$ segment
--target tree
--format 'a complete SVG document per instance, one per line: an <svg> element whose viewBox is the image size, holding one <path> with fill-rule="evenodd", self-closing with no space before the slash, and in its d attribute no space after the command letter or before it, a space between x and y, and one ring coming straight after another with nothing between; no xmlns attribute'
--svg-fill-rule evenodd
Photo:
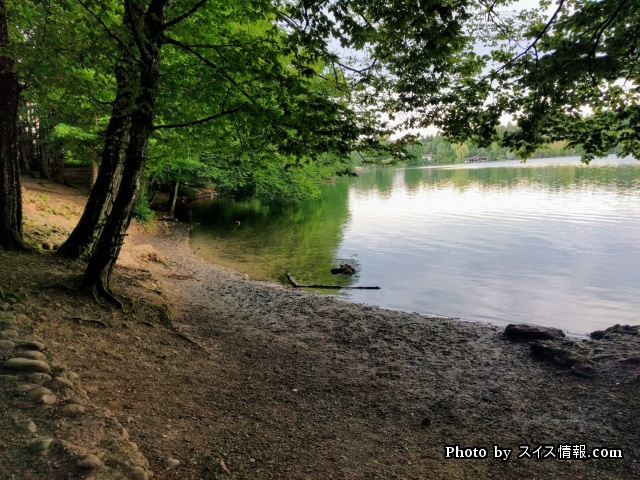
<svg viewBox="0 0 640 480"><path fill-rule="evenodd" d="M459 143L457 144L452 144L451 146L457 158L460 162L463 162L467 157L469 153L469 147L465 144L467 143Z"/></svg>
<svg viewBox="0 0 640 480"><path fill-rule="evenodd" d="M17 129L19 94L19 84L17 76L14 71L14 60L9 55L5 48L9 46L9 40L5 0L0 0L0 164L0 246L9 250L24 250L22 235L22 205L17 144Z"/></svg>
<svg viewBox="0 0 640 480"><path fill-rule="evenodd" d="M460 141L470 138L485 147L496 141L526 159L541 145L566 140L569 148L582 147L584 161L607 154L619 145L621 154L640 158L640 102L638 53L640 49L640 4L634 1L622 0L558 0L553 8L550 1L542 1L537 9L511 14L500 12L501 2L479 2L487 7L483 14L478 16L473 31L478 41L492 49L488 55L477 55L468 44L454 60L458 67L448 70L449 85L436 94L421 88L409 90L400 85L396 110L413 112L410 124L424 126L434 124L450 137ZM518 129L500 136L495 130L504 114L514 117ZM408 81L419 86L430 79L430 75L407 68Z"/></svg>

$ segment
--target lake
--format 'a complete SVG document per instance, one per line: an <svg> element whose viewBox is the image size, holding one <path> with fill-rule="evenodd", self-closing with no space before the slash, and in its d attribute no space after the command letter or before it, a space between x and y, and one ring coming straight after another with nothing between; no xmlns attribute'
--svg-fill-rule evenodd
<svg viewBox="0 0 640 480"><path fill-rule="evenodd" d="M213 262L257 278L287 283L286 271L300 284L315 284L379 286L380 290L324 291L352 301L390 308L498 324L527 323L557 327L577 336L616 324L640 324L640 163L632 159L618 159L612 156L583 166L576 157L497 162L443 167L373 167L359 170L357 178L341 178L337 183L324 185L320 199L283 206L256 200L239 202L231 199L198 200L186 212L186 220L194 223L191 240L193 251ZM358 272L352 277L330 275L330 269L342 263L351 263Z"/></svg>

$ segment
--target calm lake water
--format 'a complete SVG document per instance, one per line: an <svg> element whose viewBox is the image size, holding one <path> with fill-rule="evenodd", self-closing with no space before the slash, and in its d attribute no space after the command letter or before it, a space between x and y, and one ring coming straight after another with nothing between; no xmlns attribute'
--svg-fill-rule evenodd
<svg viewBox="0 0 640 480"><path fill-rule="evenodd" d="M287 283L285 274L289 271L299 284L327 284L380 286L382 290L342 291L336 294L349 300L391 308L499 324L522 322L558 327L578 335L617 324L640 324L640 162L611 157L583 166L577 158L543 159L445 167L395 168L373 168L360 170L358 178L347 178L323 187L321 199L284 206L253 201L241 202L226 199L197 201L187 213L187 220L197 224L192 231L192 248L205 258L254 277ZM330 268L346 262L353 264L358 273L352 277L330 275Z"/></svg>

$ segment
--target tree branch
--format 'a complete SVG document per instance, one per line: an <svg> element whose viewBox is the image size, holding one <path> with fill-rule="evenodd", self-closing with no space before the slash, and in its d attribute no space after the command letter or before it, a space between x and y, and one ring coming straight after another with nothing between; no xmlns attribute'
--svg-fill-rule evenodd
<svg viewBox="0 0 640 480"><path fill-rule="evenodd" d="M164 29L166 29L176 25L194 13L209 0L201 0L193 6L190 10L183 14L169 21L164 24Z"/></svg>
<svg viewBox="0 0 640 480"><path fill-rule="evenodd" d="M77 0L80 5L92 16L100 23L109 36L113 38L120 46L125 54L131 58L135 60L135 56L129 51L129 47L119 38L111 31L98 15L91 11L87 5L81 0Z"/></svg>
<svg viewBox="0 0 640 480"><path fill-rule="evenodd" d="M178 123L176 124L158 125L153 127L153 130L164 129L180 128L202 124L215 119L228 115L235 113L241 110L241 107L231 108L233 109L224 110L216 114L197 120L189 122Z"/></svg>

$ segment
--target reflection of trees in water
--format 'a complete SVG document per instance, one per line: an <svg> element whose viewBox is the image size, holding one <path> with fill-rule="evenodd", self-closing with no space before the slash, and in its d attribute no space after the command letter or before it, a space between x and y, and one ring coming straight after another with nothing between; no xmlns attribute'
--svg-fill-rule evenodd
<svg viewBox="0 0 640 480"><path fill-rule="evenodd" d="M234 259L230 263L247 264L255 267L244 271L285 282L284 273L289 270L300 284L314 283L352 285L357 282L357 277L332 277L329 268L345 262L353 263L354 259L336 258L336 253L342 238L343 229L348 220L348 190L353 189L360 194L372 193L386 199L400 189L410 192L426 189L455 188L508 189L529 185L545 190L556 191L568 188L599 187L629 189L640 187L640 167L635 165L595 165L585 166L577 165L559 165L440 169L436 168L372 168L359 172L358 178L343 178L335 184L323 186L321 199L284 205L256 200L236 201L232 199L204 200L193 203L187 211L189 221L201 224L192 231L196 242L206 250L205 243L214 251L214 258ZM226 264L241 271L241 266Z"/></svg>
<svg viewBox="0 0 640 480"><path fill-rule="evenodd" d="M255 264L269 278L286 282L285 273L289 271L299 283L339 284L346 286L353 284L357 277L335 277L330 274L330 268L347 259L339 259L335 256L342 237L342 229L348 218L347 204L348 184L345 180L335 184L323 186L321 199L285 205L257 200L237 201L230 199L221 199L193 202L191 221L200 225L194 228L193 235L199 243L204 242L217 249L226 258L241 258L243 263ZM235 221L240 221L240 226L235 225Z"/></svg>
<svg viewBox="0 0 640 480"><path fill-rule="evenodd" d="M640 186L640 165L576 165L515 166L509 167L463 168L444 169L432 168L408 168L404 170L404 189L411 192L422 187L438 188L445 185L457 188L464 188L474 185L484 189L505 188L511 188L525 184L533 185L551 190L555 190L575 186L588 186L624 188L628 188Z"/></svg>

